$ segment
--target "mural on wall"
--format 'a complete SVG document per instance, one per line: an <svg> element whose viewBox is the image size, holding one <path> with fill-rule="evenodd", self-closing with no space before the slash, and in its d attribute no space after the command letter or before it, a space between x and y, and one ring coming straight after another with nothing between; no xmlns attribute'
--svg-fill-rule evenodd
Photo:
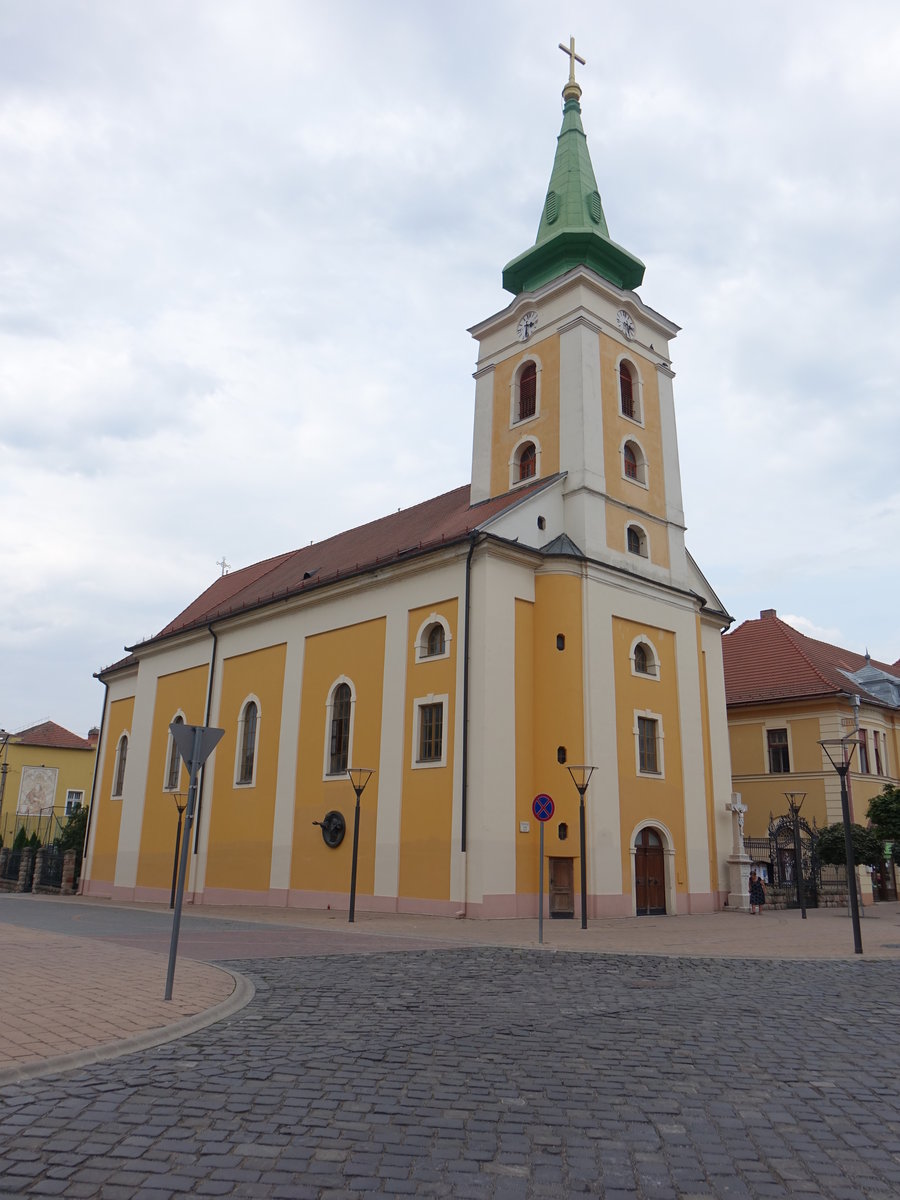
<svg viewBox="0 0 900 1200"><path fill-rule="evenodd" d="M22 772L17 807L17 815L37 816L52 811L57 787L58 768L48 767L24 766Z"/></svg>

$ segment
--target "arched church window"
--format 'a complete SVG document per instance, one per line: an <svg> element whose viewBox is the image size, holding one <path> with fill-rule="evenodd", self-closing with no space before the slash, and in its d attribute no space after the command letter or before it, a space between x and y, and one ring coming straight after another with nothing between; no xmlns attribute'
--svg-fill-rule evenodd
<svg viewBox="0 0 900 1200"><path fill-rule="evenodd" d="M122 733L117 746L112 793L112 798L122 798L124 789L124 782L128 745L128 734Z"/></svg>
<svg viewBox="0 0 900 1200"><path fill-rule="evenodd" d="M178 749L170 732L169 739L169 752L166 773L165 791L177 791L180 777L180 767L181 761ZM179 713L174 717L172 724L184 725L184 717Z"/></svg>
<svg viewBox="0 0 900 1200"><path fill-rule="evenodd" d="M626 533L626 541L627 551L631 554L644 557L648 557L647 540L646 535L644 531L641 527L631 523L627 528Z"/></svg>
<svg viewBox="0 0 900 1200"><path fill-rule="evenodd" d="M247 700L243 706L239 720L239 738L236 783L240 785L253 785L255 774L259 709L255 700Z"/></svg>
<svg viewBox="0 0 900 1200"><path fill-rule="evenodd" d="M631 419L637 419L634 391L635 392L631 366L623 360L619 366L619 381L621 413Z"/></svg>
<svg viewBox="0 0 900 1200"><path fill-rule="evenodd" d="M347 770L349 759L351 709L351 689L347 683L342 682L338 684L333 693L331 707L329 767L328 774L333 775L343 774Z"/></svg>

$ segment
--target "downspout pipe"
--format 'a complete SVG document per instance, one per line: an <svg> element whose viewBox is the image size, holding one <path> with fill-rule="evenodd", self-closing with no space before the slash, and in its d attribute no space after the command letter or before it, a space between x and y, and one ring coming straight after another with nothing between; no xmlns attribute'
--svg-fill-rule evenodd
<svg viewBox="0 0 900 1200"><path fill-rule="evenodd" d="M207 692L205 705L203 725L208 728L210 719L213 690L214 672L216 666L218 639L212 623L208 623L207 629L213 640L213 644L210 659ZM194 828L193 853L196 857L198 851L202 809L205 781L205 767L201 767L197 789L197 804Z"/></svg>
<svg viewBox="0 0 900 1200"><path fill-rule="evenodd" d="M82 870L78 888L78 894L83 895L85 876L84 864L87 862L89 842L95 805L95 799L99 773L100 751L103 741L108 712L109 686L108 681L100 679L105 689L102 710L100 728L97 743L86 826L84 842L82 850Z"/></svg>

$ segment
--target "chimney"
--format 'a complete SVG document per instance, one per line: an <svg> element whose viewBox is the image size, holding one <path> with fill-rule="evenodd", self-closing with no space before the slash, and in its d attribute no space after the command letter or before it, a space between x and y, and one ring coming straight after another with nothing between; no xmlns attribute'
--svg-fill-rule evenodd
<svg viewBox="0 0 900 1200"><path fill-rule="evenodd" d="M775 618L777 615L776 610L773 608L768 609L760 610L760 619L770 618L768 617Z"/></svg>

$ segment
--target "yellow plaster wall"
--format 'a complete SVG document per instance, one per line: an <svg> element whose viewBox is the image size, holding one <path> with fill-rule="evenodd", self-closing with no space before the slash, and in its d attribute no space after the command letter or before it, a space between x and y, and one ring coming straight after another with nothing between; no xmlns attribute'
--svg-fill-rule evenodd
<svg viewBox="0 0 900 1200"><path fill-rule="evenodd" d="M148 775L142 824L137 880L139 887L168 887L171 883L178 818L173 793L164 790L168 764L169 726L176 715L181 712L187 725L203 725L208 673L208 667L204 665L162 676L158 679L151 735ZM178 790L183 796L179 803L186 803L189 780L182 762Z"/></svg>
<svg viewBox="0 0 900 1200"><path fill-rule="evenodd" d="M357 878L357 894L373 894L375 841L379 781L378 774L381 727L386 621L381 618L306 638L302 687L291 883L292 889L349 893L355 796L347 775L324 780L327 702L330 690L340 675L351 679L356 692L350 765L369 767L376 771L362 795ZM348 833L337 849L326 847L319 829L311 824L333 809L344 813Z"/></svg>
<svg viewBox="0 0 900 1200"><path fill-rule="evenodd" d="M658 385L656 367L629 345L627 356L640 373L644 422L642 426L622 416L620 412L617 361L622 352L621 343L599 333L603 406L605 468L608 493L611 497L645 511L661 519L665 519L665 489ZM620 447L624 439L631 437L644 449L648 465L648 488L643 487L623 477L623 467ZM666 545L663 557L654 559L668 566L668 549ZM610 519L607 525L616 525Z"/></svg>
<svg viewBox="0 0 900 1200"><path fill-rule="evenodd" d="M122 733L128 733L130 749L134 704L134 697L128 697L110 702L106 724L106 749L103 768L95 797L95 809L91 820L95 823L94 844L91 871L91 880L114 881L123 800L119 798L112 800L111 794L116 758L116 749ZM126 756L125 792L129 791L128 760Z"/></svg>
<svg viewBox="0 0 900 1200"><path fill-rule="evenodd" d="M219 724L226 732L215 750L215 774L210 816L206 886L212 888L231 888L250 891L266 891L269 887L279 744L286 650L284 643L228 658L222 662L222 687L219 708ZM244 701L252 694L259 703L259 718L255 784L238 786L234 783L239 717Z"/></svg>
<svg viewBox="0 0 900 1200"><path fill-rule="evenodd" d="M535 579L535 604L516 601L516 719L517 733L516 830L522 820L530 822L529 834L516 833L518 891L535 894L538 889L539 827L531 809L535 795L544 792L554 798L555 814L545 827L545 856L579 858L578 795L566 765L584 763L582 584L580 576L564 574L538 574ZM559 764L557 754L560 745L566 748L566 764ZM561 841L558 830L561 823L568 825L568 837ZM565 637L565 649L557 650L557 634Z"/></svg>
<svg viewBox="0 0 900 1200"><path fill-rule="evenodd" d="M404 731L404 749L399 870L399 893L401 897L449 900L452 826L455 692L457 651L458 603L455 598L410 611L408 620ZM445 766L413 768L417 749L414 722L414 700L446 695L443 736L446 758ZM449 657L416 662L416 638L419 628L432 612L444 617L450 626Z"/></svg>
<svg viewBox="0 0 900 1200"><path fill-rule="evenodd" d="M510 456L521 439L532 438L541 446L540 477L547 477L559 471L559 386L560 364L559 337L555 334L530 344L498 365L494 371L491 485L491 495L499 495L510 490ZM537 356L541 363L539 412L535 418L511 425L510 389L513 376L521 364Z"/></svg>
<svg viewBox="0 0 900 1200"><path fill-rule="evenodd" d="M677 891L689 890L685 849L686 842L683 791L683 776L675 636L673 632L615 616L613 623L616 709L618 722L617 740L623 880L627 889L631 876L631 842L634 828L641 821L657 821L664 824L674 838ZM635 710L651 712L662 721L664 775L660 778L638 775L635 728ZM632 640L640 634L645 635L653 644L659 659L659 677L632 675L630 653Z"/></svg>

